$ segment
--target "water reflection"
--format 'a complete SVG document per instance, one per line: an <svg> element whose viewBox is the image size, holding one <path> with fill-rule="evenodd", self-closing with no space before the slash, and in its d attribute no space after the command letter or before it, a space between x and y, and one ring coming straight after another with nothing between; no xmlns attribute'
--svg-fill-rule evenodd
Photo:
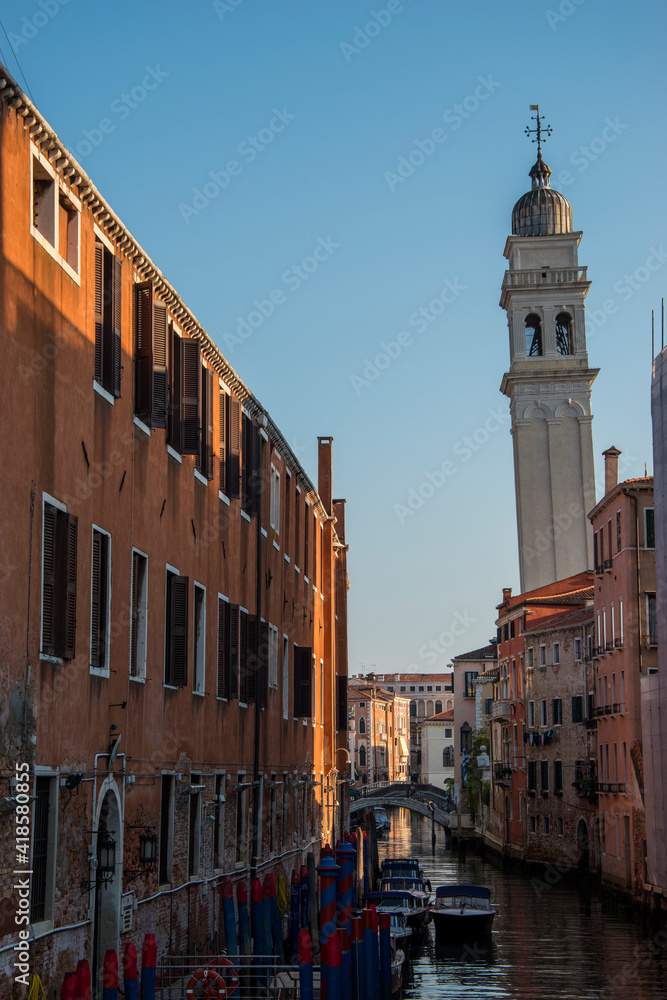
<svg viewBox="0 0 667 1000"><path fill-rule="evenodd" d="M594 880L564 875L546 867L526 876L484 860L470 850L464 859L446 848L444 833L438 826L435 846L432 850L430 821L405 809L390 810L391 828L379 843L379 857L417 855L434 888L445 882L463 882L486 885L491 889L491 900L498 910L491 941L487 946L435 946L433 924L425 941L413 949L403 993L405 1000L439 998L524 998L528 1000L660 1000L667 996L666 934L644 931L637 917L605 910Z"/></svg>

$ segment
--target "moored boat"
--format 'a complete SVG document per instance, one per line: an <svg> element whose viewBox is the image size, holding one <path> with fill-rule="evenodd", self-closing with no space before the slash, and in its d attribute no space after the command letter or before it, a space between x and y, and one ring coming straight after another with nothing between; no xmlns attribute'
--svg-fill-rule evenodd
<svg viewBox="0 0 667 1000"><path fill-rule="evenodd" d="M461 884L449 884L436 887L435 902L431 909L436 932L436 939L444 942L449 941L474 940L478 938L488 937L492 932L493 921L497 911L490 904L490 890L486 887Z"/></svg>
<svg viewBox="0 0 667 1000"><path fill-rule="evenodd" d="M377 909L386 912L397 912L403 914L406 922L417 934L424 931L431 918L431 911L421 896L408 890L385 890L376 892L370 892L364 895L365 906L371 903L375 905Z"/></svg>
<svg viewBox="0 0 667 1000"><path fill-rule="evenodd" d="M374 807L374 814L376 826L376 832L381 833L386 829L390 829L391 823L386 811L385 807Z"/></svg>

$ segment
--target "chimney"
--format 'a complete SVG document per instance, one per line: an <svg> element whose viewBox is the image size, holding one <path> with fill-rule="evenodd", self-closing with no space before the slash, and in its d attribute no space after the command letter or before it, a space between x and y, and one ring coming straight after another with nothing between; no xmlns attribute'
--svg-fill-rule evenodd
<svg viewBox="0 0 667 1000"><path fill-rule="evenodd" d="M511 587L507 588L503 588L503 603L504 603L508 602L511 597L512 593L512 589Z"/></svg>
<svg viewBox="0 0 667 1000"><path fill-rule="evenodd" d="M609 494L618 483L618 456L622 453L613 446L602 453L605 459L605 495Z"/></svg>
<svg viewBox="0 0 667 1000"><path fill-rule="evenodd" d="M318 437L318 492L327 514L331 515L332 511L332 445L333 439L330 435L325 437Z"/></svg>

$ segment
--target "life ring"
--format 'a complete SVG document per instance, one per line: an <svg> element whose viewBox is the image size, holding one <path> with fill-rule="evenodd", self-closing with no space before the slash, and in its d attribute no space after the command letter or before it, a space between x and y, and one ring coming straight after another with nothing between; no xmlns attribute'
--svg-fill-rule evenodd
<svg viewBox="0 0 667 1000"><path fill-rule="evenodd" d="M190 1000L195 1000L195 987L197 983L201 983L204 998L207 1000L226 1000L227 994L225 982L223 977L210 967L210 965L197 970L193 973L188 982L186 989L186 997Z"/></svg>
<svg viewBox="0 0 667 1000"><path fill-rule="evenodd" d="M239 976L238 971L231 960L224 956L220 956L209 962L208 968L221 968L225 970L223 981L225 985L226 995L231 998L237 990L239 986Z"/></svg>

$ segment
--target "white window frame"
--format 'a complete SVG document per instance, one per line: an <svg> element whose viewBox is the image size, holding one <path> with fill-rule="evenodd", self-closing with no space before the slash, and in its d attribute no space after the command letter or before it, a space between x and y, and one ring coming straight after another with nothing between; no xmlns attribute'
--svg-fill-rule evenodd
<svg viewBox="0 0 667 1000"><path fill-rule="evenodd" d="M44 509L47 504L64 513L68 513L67 506L50 495L43 491L42 496L42 529L41 552L41 588L40 627L40 659L62 665L64 661L61 657L56 657L42 652L44 647L43 626L44 588Z"/></svg>
<svg viewBox="0 0 667 1000"><path fill-rule="evenodd" d="M193 694L204 697L206 689L206 587L194 580L193 588ZM198 589L203 595L202 606L202 618L198 632L196 611L197 607L196 596Z"/></svg>
<svg viewBox="0 0 667 1000"><path fill-rule="evenodd" d="M169 573L180 577L180 571L166 562L165 569L164 607L163 614L163 646L164 644L163 654L162 675L163 687L172 690L178 690L178 685L167 684L165 680L166 676L167 642L167 613L168 601Z"/></svg>
<svg viewBox="0 0 667 1000"><path fill-rule="evenodd" d="M276 537L280 535L280 473L272 462L270 470L270 525Z"/></svg>
<svg viewBox="0 0 667 1000"><path fill-rule="evenodd" d="M581 656L582 642L581 638L574 638L574 658L575 662L579 662L582 658Z"/></svg>
<svg viewBox="0 0 667 1000"><path fill-rule="evenodd" d="M546 644L541 644L539 648L540 652L540 656L539 663L540 666L546 666Z"/></svg>
<svg viewBox="0 0 667 1000"><path fill-rule="evenodd" d="M45 915L43 920L29 924L33 935L52 930L54 926L57 859L58 853L58 843L59 787L58 783L59 771L46 766L35 765L33 769L33 794L36 794L36 784L37 778L50 778L49 803L48 832L47 836L49 848L48 852L45 884ZM31 870L34 866L32 862L34 843L36 802L32 805L31 816L30 847Z"/></svg>
<svg viewBox="0 0 667 1000"><path fill-rule="evenodd" d="M129 673L129 679L136 682L145 683L147 662L147 641L148 631L147 627L148 607L148 558L147 554L133 546L130 580L130 625L129 634L130 644L128 664L131 664L131 654L134 631L134 623L132 615L132 581L134 570L134 555L136 554L146 560L144 579L145 600L143 604L143 618L138 627L137 646L136 674ZM140 602L137 607L142 607Z"/></svg>
<svg viewBox="0 0 667 1000"><path fill-rule="evenodd" d="M535 705L533 700L529 700L528 705L528 724L529 728L534 728L535 724Z"/></svg>
<svg viewBox="0 0 667 1000"><path fill-rule="evenodd" d="M218 687L218 671L219 665L218 658L219 654L217 640L217 631L216 634L216 652L215 675L215 682L216 700L227 703L229 699L224 696L219 694ZM220 601L229 604L229 598L218 591L217 598L218 598L217 607L217 613L218 617L216 623L218 631L220 627L220 614L221 610L220 605Z"/></svg>
<svg viewBox="0 0 667 1000"><path fill-rule="evenodd" d="M528 647L526 651L527 655L527 668L533 668L534 664L534 647Z"/></svg>
<svg viewBox="0 0 667 1000"><path fill-rule="evenodd" d="M105 632L104 641L104 667L95 667L89 663L89 670L91 675L107 678L110 676L110 650L111 584L112 546L111 534L93 522L91 529L91 552L90 575L91 585L90 608L89 637L89 662L92 645L92 543L94 531L107 537L107 566L106 599Z"/></svg>
<svg viewBox="0 0 667 1000"><path fill-rule="evenodd" d="M269 628L268 639L269 644L268 653L268 684L270 689L277 690L278 684L278 650L279 646L278 639L278 631L277 627L269 623L268 630Z"/></svg>
<svg viewBox="0 0 667 1000"><path fill-rule="evenodd" d="M188 880L199 880L202 868L202 813L203 805L202 792L198 791L188 796L188 813L187 820L188 842L188 853L187 857L188 869ZM192 867L192 873L190 873L189 839L190 825L190 812L192 799L196 800L196 811L194 827ZM198 783L203 784L204 775L200 774Z"/></svg>
<svg viewBox="0 0 667 1000"><path fill-rule="evenodd" d="M30 143L31 161L30 187L31 191L30 208L30 233L39 244L63 269L74 282L80 286L81 234L81 202L67 187L48 160L32 142ZM34 169L36 160L42 170L51 178L52 186L51 192L53 219L53 242L41 231L34 226L34 198L35 184ZM61 196L66 198L71 204L76 213L74 221L74 229L75 267L59 253L60 242L59 235L60 220L59 215L60 200Z"/></svg>
<svg viewBox="0 0 667 1000"><path fill-rule="evenodd" d="M555 665L560 663L560 642L553 642L553 664Z"/></svg>
<svg viewBox="0 0 667 1000"><path fill-rule="evenodd" d="M541 699L540 704L540 720L541 718L540 726L548 726L548 710L547 699Z"/></svg>

